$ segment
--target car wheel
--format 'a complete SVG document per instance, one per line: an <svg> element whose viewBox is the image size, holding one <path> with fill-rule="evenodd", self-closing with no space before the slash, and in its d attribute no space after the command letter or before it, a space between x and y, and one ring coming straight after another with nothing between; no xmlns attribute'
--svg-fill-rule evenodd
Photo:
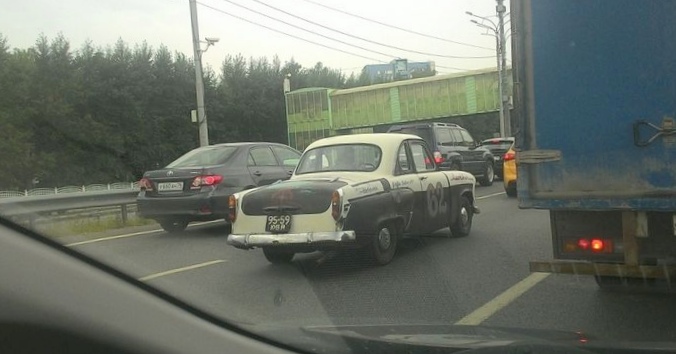
<svg viewBox="0 0 676 354"><path fill-rule="evenodd" d="M510 185L505 188L505 191L508 197L515 197L517 196L517 192L516 187L515 185Z"/></svg>
<svg viewBox="0 0 676 354"><path fill-rule="evenodd" d="M263 248L263 252L266 259L271 263L275 264L290 263L294 256L294 252L286 251L270 248Z"/></svg>
<svg viewBox="0 0 676 354"><path fill-rule="evenodd" d="M189 222L187 219L169 219L165 220L159 221L160 225L166 232L171 233L177 233L185 230L186 229Z"/></svg>
<svg viewBox="0 0 676 354"><path fill-rule="evenodd" d="M391 262L396 252L399 235L398 229L395 223L381 225L371 244L371 254L374 261L379 265L385 265Z"/></svg>
<svg viewBox="0 0 676 354"><path fill-rule="evenodd" d="M474 211L471 202L467 196L461 196L461 202L460 207L457 218L454 224L450 226L451 235L454 237L462 237L470 235L471 230Z"/></svg>
<svg viewBox="0 0 676 354"><path fill-rule="evenodd" d="M493 163L489 161L487 161L485 166L484 175L479 181L482 186L491 186L493 183L495 175L494 172Z"/></svg>
<svg viewBox="0 0 676 354"><path fill-rule="evenodd" d="M449 168L451 170L460 170L460 166L457 162L453 162L453 164L452 162Z"/></svg>

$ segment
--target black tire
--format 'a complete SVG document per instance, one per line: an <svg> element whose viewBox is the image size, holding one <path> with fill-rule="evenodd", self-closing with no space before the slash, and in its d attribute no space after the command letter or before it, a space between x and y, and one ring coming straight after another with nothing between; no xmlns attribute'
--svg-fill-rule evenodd
<svg viewBox="0 0 676 354"><path fill-rule="evenodd" d="M396 252L399 237L400 233L396 223L388 223L380 226L378 231L374 238L372 243L370 246L370 253L373 261L378 265L385 265L391 262Z"/></svg>
<svg viewBox="0 0 676 354"><path fill-rule="evenodd" d="M272 248L263 248L263 252L265 257L270 263L277 264L281 264L290 263L296 253L289 251L285 251Z"/></svg>
<svg viewBox="0 0 676 354"><path fill-rule="evenodd" d="M516 197L517 195L517 193L516 186L512 184L512 185L507 186L505 189L505 191L508 197Z"/></svg>
<svg viewBox="0 0 676 354"><path fill-rule="evenodd" d="M459 214L454 224L450 225L450 229L452 237L464 237L470 235L473 220L474 210L470 200L468 197L463 195L461 199L460 207L458 211Z"/></svg>
<svg viewBox="0 0 676 354"><path fill-rule="evenodd" d="M460 166L459 163L455 162L454 162L450 164L449 170L460 170Z"/></svg>
<svg viewBox="0 0 676 354"><path fill-rule="evenodd" d="M479 181L482 186L491 186L493 183L495 176L494 168L493 163L492 161L486 161L486 164L484 169L484 173L483 177L480 178Z"/></svg>
<svg viewBox="0 0 676 354"><path fill-rule="evenodd" d="M160 226L168 233L176 233L184 231L186 229L189 222L187 219L168 219L159 221Z"/></svg>

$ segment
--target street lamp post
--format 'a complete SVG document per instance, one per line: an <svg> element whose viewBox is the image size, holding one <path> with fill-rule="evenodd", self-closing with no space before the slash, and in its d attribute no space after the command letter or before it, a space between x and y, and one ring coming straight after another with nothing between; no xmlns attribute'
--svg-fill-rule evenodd
<svg viewBox="0 0 676 354"><path fill-rule="evenodd" d="M207 51L208 48L218 42L219 38L205 38L206 42L200 41L196 5L196 0L189 0L190 8L193 42L195 69L195 76L197 108L197 119L199 130L199 140L200 146L205 146L209 145L209 141L207 120L205 112L203 75L202 62L201 58L203 53ZM201 43L206 43L207 45L203 51L201 48Z"/></svg>
<svg viewBox="0 0 676 354"><path fill-rule="evenodd" d="M504 27L504 18L506 7L502 4L504 0L497 0L496 11L498 15L498 25L489 18L476 15L468 11L465 13L482 20L481 22L474 19L470 21L480 27L491 31L496 40L496 53L500 104L499 109L500 137L511 136L511 127L509 113L509 94L507 88L506 51ZM490 23L490 26L484 23L485 22Z"/></svg>

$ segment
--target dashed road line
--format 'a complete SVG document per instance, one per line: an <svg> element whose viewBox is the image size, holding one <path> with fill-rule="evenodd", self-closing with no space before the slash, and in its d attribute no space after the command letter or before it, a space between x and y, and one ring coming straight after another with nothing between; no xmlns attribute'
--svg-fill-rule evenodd
<svg viewBox="0 0 676 354"><path fill-rule="evenodd" d="M206 262L169 270L157 273L151 274L137 279L140 281L146 281L154 279L165 276L183 272L200 268L205 267L212 265L226 262L226 260L215 260Z"/></svg>
<svg viewBox="0 0 676 354"><path fill-rule="evenodd" d="M478 325L511 303L537 284L548 277L551 273L533 273L523 279L496 297L455 323L457 325Z"/></svg>
<svg viewBox="0 0 676 354"><path fill-rule="evenodd" d="M146 235L155 233L164 232L164 229L154 229L156 230L151 230L120 235L106 237L95 239L77 242L71 243L64 245L67 247L71 247L88 244L119 239L132 237ZM215 221L210 221L191 224L188 225L188 228L208 224L219 222L224 222L221 220L213 220Z"/></svg>

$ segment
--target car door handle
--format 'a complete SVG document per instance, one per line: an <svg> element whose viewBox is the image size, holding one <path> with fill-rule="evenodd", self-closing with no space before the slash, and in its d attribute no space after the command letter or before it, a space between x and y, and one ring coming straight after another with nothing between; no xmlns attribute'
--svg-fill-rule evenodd
<svg viewBox="0 0 676 354"><path fill-rule="evenodd" d="M293 175L293 171L287 171L287 173L289 176Z"/></svg>
<svg viewBox="0 0 676 354"><path fill-rule="evenodd" d="M423 180L425 180L429 177L425 176L421 176L418 178L422 181Z"/></svg>
<svg viewBox="0 0 676 354"><path fill-rule="evenodd" d="M259 171L255 171L254 173L253 171L253 175L257 176L261 176L263 174Z"/></svg>

